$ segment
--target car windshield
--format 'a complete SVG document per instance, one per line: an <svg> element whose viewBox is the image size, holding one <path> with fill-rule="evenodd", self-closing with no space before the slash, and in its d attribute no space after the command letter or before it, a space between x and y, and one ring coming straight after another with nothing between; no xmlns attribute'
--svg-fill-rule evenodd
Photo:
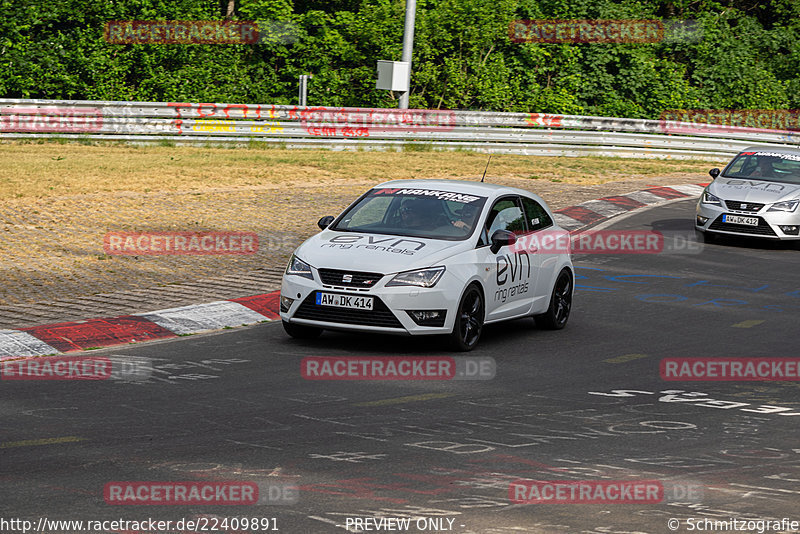
<svg viewBox="0 0 800 534"><path fill-rule="evenodd" d="M723 173L724 177L735 178L743 178L800 184L800 154L787 154L762 151L764 152L742 152L729 164Z"/></svg>
<svg viewBox="0 0 800 534"><path fill-rule="evenodd" d="M380 188L373 189L347 210L339 220L328 229L333 230L395 235L447 240L463 240L468 238L473 232L482 209L486 201L486 197L439 190L404 188Z"/></svg>

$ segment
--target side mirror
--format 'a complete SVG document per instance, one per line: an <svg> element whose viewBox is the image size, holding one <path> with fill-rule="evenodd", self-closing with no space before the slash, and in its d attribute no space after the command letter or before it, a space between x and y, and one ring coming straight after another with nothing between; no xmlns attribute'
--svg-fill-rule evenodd
<svg viewBox="0 0 800 534"><path fill-rule="evenodd" d="M318 224L319 228L323 230L327 228L334 220L334 217L329 215L330 216L325 216L320 219L319 218Z"/></svg>
<svg viewBox="0 0 800 534"><path fill-rule="evenodd" d="M716 179L720 174L721 172L718 168L714 168L709 171L709 175L713 178L711 179Z"/></svg>
<svg viewBox="0 0 800 534"><path fill-rule="evenodd" d="M503 246L507 246L516 243L517 239L515 234L507 230L496 230L491 237L491 244L490 248L491 252L496 254Z"/></svg>

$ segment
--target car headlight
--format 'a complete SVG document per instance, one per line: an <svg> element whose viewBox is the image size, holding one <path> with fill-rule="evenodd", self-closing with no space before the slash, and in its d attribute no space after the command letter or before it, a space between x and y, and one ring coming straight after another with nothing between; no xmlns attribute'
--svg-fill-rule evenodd
<svg viewBox="0 0 800 534"><path fill-rule="evenodd" d="M795 211L797 207L800 202L800 200L791 200L787 201L784 201L773 204L767 211L776 211L791 212Z"/></svg>
<svg viewBox="0 0 800 534"><path fill-rule="evenodd" d="M712 194L707 191L704 191L702 197L702 204L722 206L720 198Z"/></svg>
<svg viewBox="0 0 800 534"><path fill-rule="evenodd" d="M445 266L429 268L399 273L392 278L386 285L386 287L399 286L415 286L429 288L435 286L445 271Z"/></svg>
<svg viewBox="0 0 800 534"><path fill-rule="evenodd" d="M286 275L295 275L313 280L313 276L311 266L294 255L292 255L285 272Z"/></svg>

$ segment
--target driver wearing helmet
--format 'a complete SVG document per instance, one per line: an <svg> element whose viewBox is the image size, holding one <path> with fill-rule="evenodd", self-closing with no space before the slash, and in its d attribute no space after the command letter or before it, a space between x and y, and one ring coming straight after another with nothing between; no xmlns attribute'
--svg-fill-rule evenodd
<svg viewBox="0 0 800 534"><path fill-rule="evenodd" d="M768 159L763 157L759 157L757 163L756 168L747 176L754 177L774 177L772 162Z"/></svg>
<svg viewBox="0 0 800 534"><path fill-rule="evenodd" d="M434 225L436 211L441 209L438 199L412 198L403 203L400 209L400 213L402 225L407 228L420 229L431 229Z"/></svg>
<svg viewBox="0 0 800 534"><path fill-rule="evenodd" d="M465 204L462 208L459 215L459 219L452 222L453 226L460 229L467 230L469 229L477 211L477 208L474 206L469 204Z"/></svg>

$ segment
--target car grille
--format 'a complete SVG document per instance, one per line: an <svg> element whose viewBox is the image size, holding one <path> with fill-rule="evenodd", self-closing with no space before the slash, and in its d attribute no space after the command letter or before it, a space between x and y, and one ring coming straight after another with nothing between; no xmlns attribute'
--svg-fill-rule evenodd
<svg viewBox="0 0 800 534"><path fill-rule="evenodd" d="M743 201L726 200L725 203L728 209L740 211L752 212L754 213L759 211L764 207L764 203L742 202Z"/></svg>
<svg viewBox="0 0 800 534"><path fill-rule="evenodd" d="M360 272L331 269L319 269L320 278L325 285L345 287L368 288L374 287L375 285L384 275L379 273L365 272ZM347 275L353 279L345 283L344 279Z"/></svg>
<svg viewBox="0 0 800 534"><path fill-rule="evenodd" d="M758 216L759 222L758 226L741 225L722 222L722 214L707 228L710 230L714 230L744 234L771 236L776 236L776 234L769 225L762 218Z"/></svg>
<svg viewBox="0 0 800 534"><path fill-rule="evenodd" d="M293 317L296 318L346 324L395 328L402 329L402 325L396 317L378 297L374 297L373 310L362 310L316 305L316 292L312 292L302 303Z"/></svg>

